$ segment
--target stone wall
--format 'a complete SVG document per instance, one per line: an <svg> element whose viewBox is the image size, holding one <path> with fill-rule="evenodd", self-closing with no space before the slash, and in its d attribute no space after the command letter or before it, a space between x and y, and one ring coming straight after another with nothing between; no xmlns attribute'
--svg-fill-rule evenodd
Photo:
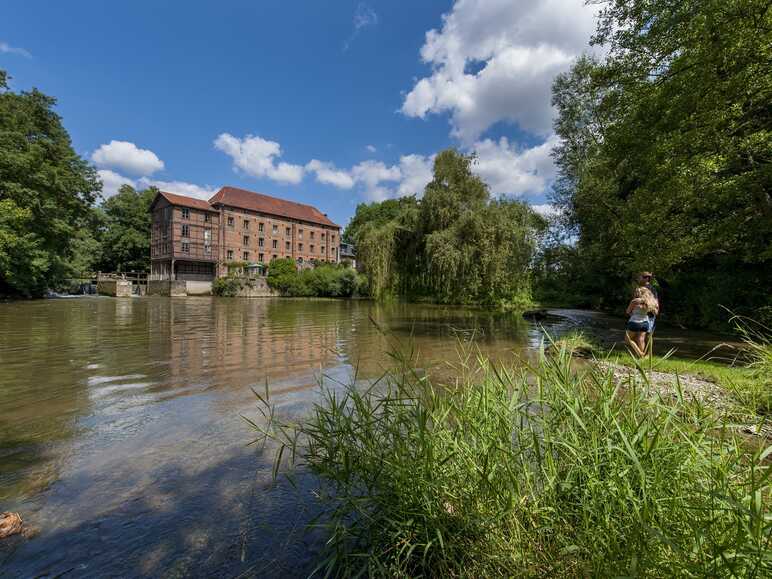
<svg viewBox="0 0 772 579"><path fill-rule="evenodd" d="M130 280L116 279L98 279L97 284L97 294L115 297L131 297L132 293L132 283Z"/></svg>
<svg viewBox="0 0 772 579"><path fill-rule="evenodd" d="M246 285L237 293L236 297L246 297L250 298L257 297L274 297L280 295L268 286L265 278L251 279L249 285Z"/></svg>
<svg viewBox="0 0 772 579"><path fill-rule="evenodd" d="M196 295L212 295L212 281L203 281L185 280L186 287L186 291L187 295L191 296Z"/></svg>

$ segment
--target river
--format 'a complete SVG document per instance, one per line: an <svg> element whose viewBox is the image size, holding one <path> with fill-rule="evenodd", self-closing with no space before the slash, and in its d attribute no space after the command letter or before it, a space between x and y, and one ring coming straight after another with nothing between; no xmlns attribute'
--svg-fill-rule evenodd
<svg viewBox="0 0 772 579"><path fill-rule="evenodd" d="M0 304L0 511L20 511L33 537L16 537L0 542L0 576L163 577L305 576L319 551L319 537L303 533L303 525L315 508L302 484L299 490L271 480L272 453L248 445L254 435L241 416L257 417L253 389L266 390L283 415L300 417L317 397L319 379L331 385L375 378L391 365L388 351L396 347L417 352L419 365L431 372L446 373L460 346L474 340L483 353L495 359L533 358L543 335L541 325L524 321L519 315L464 308L329 300L86 297ZM622 320L569 309L543 325L556 335L581 325L614 343L622 337ZM677 332L665 333L663 343L705 352L711 343L711 336L691 336L692 349Z"/></svg>

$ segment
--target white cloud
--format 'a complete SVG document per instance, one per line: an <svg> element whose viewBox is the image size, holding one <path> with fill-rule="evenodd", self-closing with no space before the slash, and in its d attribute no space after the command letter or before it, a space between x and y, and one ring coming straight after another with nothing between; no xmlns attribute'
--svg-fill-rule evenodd
<svg viewBox="0 0 772 579"><path fill-rule="evenodd" d="M32 58L31 53L25 49L18 47L12 46L5 42L0 41L0 53L15 54L28 58Z"/></svg>
<svg viewBox="0 0 772 579"><path fill-rule="evenodd" d="M380 201L393 196L392 190L382 184L385 182L398 182L402 177L399 167L393 165L390 167L380 161L366 160L352 167L351 173L355 180L364 186L364 194L369 200Z"/></svg>
<svg viewBox="0 0 772 579"><path fill-rule="evenodd" d="M550 185L556 174L554 165L549 153L559 140L553 133L543 144L528 148L519 148L504 137L497 141L487 139L475 143L471 148L477 155L477 160L471 169L488 184L492 193L498 195L504 194L517 196L543 193Z"/></svg>
<svg viewBox="0 0 772 579"><path fill-rule="evenodd" d="M414 194L418 196L422 196L425 186L433 179L433 168L434 156L423 156L414 154L401 157L400 161L401 181L397 189L397 195L401 197Z"/></svg>
<svg viewBox="0 0 772 579"><path fill-rule="evenodd" d="M372 7L364 3L359 3L354 14L354 26L356 31L366 27L374 25L378 23L378 16Z"/></svg>
<svg viewBox="0 0 772 579"><path fill-rule="evenodd" d="M198 185L182 181L167 181L155 180L147 178L141 178L138 183L142 187L155 186L160 190L205 200L209 200L218 190L208 187L202 187Z"/></svg>
<svg viewBox="0 0 772 579"><path fill-rule="evenodd" d="M316 173L316 181L347 190L358 187L366 199L379 201L389 198L414 194L421 195L425 186L432 178L433 158L414 154L401 157L399 163L390 166L380 161L370 159L357 164L350 169L339 169L331 163L314 159L305 166L305 171Z"/></svg>
<svg viewBox="0 0 772 579"><path fill-rule="evenodd" d="M375 26L378 22L378 18L377 14L373 8L365 3L360 2L355 10L353 18L353 24L354 28L352 34L344 43L343 47L344 51L348 50L353 40L357 37L361 30L371 26Z"/></svg>
<svg viewBox="0 0 772 579"><path fill-rule="evenodd" d="M116 194L122 185L129 185L135 188L135 182L131 179L110 170L103 169L97 171L99 177L102 182L102 195L106 198L110 197Z"/></svg>
<svg viewBox="0 0 772 579"><path fill-rule="evenodd" d="M426 185L432 178L433 156L411 155L402 156L398 164L388 166L381 161L367 160L352 167L351 174L357 183L362 186L363 193L366 198L373 201L381 201L385 199L415 194L421 196Z"/></svg>
<svg viewBox="0 0 772 579"><path fill-rule="evenodd" d="M282 156L281 146L277 142L266 140L258 136L246 135L242 140L227 133L221 133L214 142L215 147L228 155L233 159L234 169L239 169L249 175L260 178L267 178L285 184L298 184L303 179L304 171L303 166L275 161Z"/></svg>
<svg viewBox="0 0 772 579"><path fill-rule="evenodd" d="M492 125L500 121L514 122L526 131L545 136L551 132L551 83L556 74L568 68L575 57L588 49L588 41L595 27L595 8L580 0L457 0L450 13L443 16L443 29L429 31L421 51L422 59L433 67L430 76L418 80L411 91L406 95L401 110L405 115L422 118L431 113L450 112L453 135L469 145Z"/></svg>
<svg viewBox="0 0 772 579"><path fill-rule="evenodd" d="M157 180L146 177L135 180L110 170L103 169L98 171L99 177L103 184L103 197L107 198L116 194L122 185L128 185L136 189L146 188L152 186L156 186L160 190L201 199L207 200L213 196L217 190L209 187L203 187L190 183L182 181L167 181Z"/></svg>
<svg viewBox="0 0 772 579"><path fill-rule="evenodd" d="M93 152L91 159L99 168L119 169L140 176L146 176L160 170L164 169L164 164L153 151L138 148L134 143L129 142L112 140L109 144L103 144Z"/></svg>
<svg viewBox="0 0 772 579"><path fill-rule="evenodd" d="M373 145L369 144L366 147L367 151L371 153L375 153L377 152L377 148Z"/></svg>
<svg viewBox="0 0 772 579"><path fill-rule="evenodd" d="M317 181L324 184L329 184L341 189L351 189L354 185L354 179L347 171L338 169L331 163L312 159L305 167L305 171L315 173Z"/></svg>

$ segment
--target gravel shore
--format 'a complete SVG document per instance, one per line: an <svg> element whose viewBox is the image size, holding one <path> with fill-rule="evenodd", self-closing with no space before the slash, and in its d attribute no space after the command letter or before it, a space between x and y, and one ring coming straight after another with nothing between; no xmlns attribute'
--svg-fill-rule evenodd
<svg viewBox="0 0 772 579"><path fill-rule="evenodd" d="M680 375L655 371L646 371L646 380L638 369L604 361L600 361L596 364L604 370L612 372L615 381L625 384L635 381L637 386L651 389L665 400L678 400L679 385L683 399L689 401L695 401L715 409L721 412L734 413L737 407L730 394L715 382L710 381L687 374ZM758 420L754 423L749 420L746 424L738 424L737 428L744 433L772 440L772 426L769 419L765 421L758 415Z"/></svg>

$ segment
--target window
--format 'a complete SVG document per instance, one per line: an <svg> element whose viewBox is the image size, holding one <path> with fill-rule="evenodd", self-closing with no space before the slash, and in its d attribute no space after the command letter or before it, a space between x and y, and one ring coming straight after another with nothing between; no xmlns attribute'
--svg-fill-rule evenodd
<svg viewBox="0 0 772 579"><path fill-rule="evenodd" d="M273 255L272 256L272 260L275 260L279 257L275 254Z"/></svg>
<svg viewBox="0 0 772 579"><path fill-rule="evenodd" d="M315 235L314 231L311 231L310 234L310 239L314 240L314 235Z"/></svg>
<svg viewBox="0 0 772 579"><path fill-rule="evenodd" d="M275 234L273 235L278 234L278 225L274 224L273 224L272 229L272 233Z"/></svg>
<svg viewBox="0 0 772 579"><path fill-rule="evenodd" d="M310 245L310 253L314 253L314 245L312 245L314 244Z"/></svg>
<svg viewBox="0 0 772 579"><path fill-rule="evenodd" d="M264 239L265 238L261 237L259 238L258 239L258 246L260 247L264 247Z"/></svg>
<svg viewBox="0 0 772 579"><path fill-rule="evenodd" d="M189 225L185 224L183 224L182 227L182 237L190 237L190 229Z"/></svg>
<svg viewBox="0 0 772 579"><path fill-rule="evenodd" d="M231 261L234 259L234 254L233 250L227 250L227 258L230 262Z"/></svg>
<svg viewBox="0 0 772 579"><path fill-rule="evenodd" d="M300 229L298 231L298 239L303 239L303 231L304 230Z"/></svg>
<svg viewBox="0 0 772 579"><path fill-rule="evenodd" d="M249 229L249 221L248 219L244 219L243 222L243 228L246 229L244 230Z"/></svg>
<svg viewBox="0 0 772 579"><path fill-rule="evenodd" d="M211 229L207 228L205 229L204 230L204 252L207 254L211 254Z"/></svg>
<svg viewBox="0 0 772 579"><path fill-rule="evenodd" d="M321 254L325 255L325 246L321 246Z"/></svg>
<svg viewBox="0 0 772 579"><path fill-rule="evenodd" d="M248 235L244 235L243 238L243 245L248 246L250 241L250 237Z"/></svg>
<svg viewBox="0 0 772 579"><path fill-rule="evenodd" d="M244 251L243 254L243 260L245 261L249 261L249 251Z"/></svg>
<svg viewBox="0 0 772 579"><path fill-rule="evenodd" d="M285 248L288 252L290 249L290 241L286 241L285 244Z"/></svg>
<svg viewBox="0 0 772 579"><path fill-rule="evenodd" d="M262 223L259 223L258 228L259 232L263 232L264 230L264 223L260 222Z"/></svg>
<svg viewBox="0 0 772 579"><path fill-rule="evenodd" d="M190 246L189 242L182 242L181 244L183 254L184 253L190 253Z"/></svg>
<svg viewBox="0 0 772 579"><path fill-rule="evenodd" d="M211 222L211 214L207 213L205 213L204 216L204 222L207 223Z"/></svg>
<svg viewBox="0 0 772 579"><path fill-rule="evenodd" d="M286 227L285 234L286 232L286 236L291 236L291 229L290 227Z"/></svg>
<svg viewBox="0 0 772 579"><path fill-rule="evenodd" d="M298 249L301 253L303 250L303 243L299 243L298 245Z"/></svg>
<svg viewBox="0 0 772 579"><path fill-rule="evenodd" d="M181 215L183 219L189 219L190 217L190 210L187 208L182 208L181 211Z"/></svg>
<svg viewBox="0 0 772 579"><path fill-rule="evenodd" d="M259 262L263 262L264 260L264 255L263 253L259 253L258 256L258 260Z"/></svg>
<svg viewBox="0 0 772 579"><path fill-rule="evenodd" d="M325 233L323 233L325 232L321 233L321 239L324 240L325 238Z"/></svg>
<svg viewBox="0 0 772 579"><path fill-rule="evenodd" d="M231 227L234 227L234 219L232 216L228 216L227 221L227 225Z"/></svg>
<svg viewBox="0 0 772 579"><path fill-rule="evenodd" d="M273 241L272 239L272 247L273 249L277 249L278 247L278 240L274 239Z"/></svg>
<svg viewBox="0 0 772 579"><path fill-rule="evenodd" d="M334 242L335 240L335 236L333 233L331 236L331 242Z"/></svg>

